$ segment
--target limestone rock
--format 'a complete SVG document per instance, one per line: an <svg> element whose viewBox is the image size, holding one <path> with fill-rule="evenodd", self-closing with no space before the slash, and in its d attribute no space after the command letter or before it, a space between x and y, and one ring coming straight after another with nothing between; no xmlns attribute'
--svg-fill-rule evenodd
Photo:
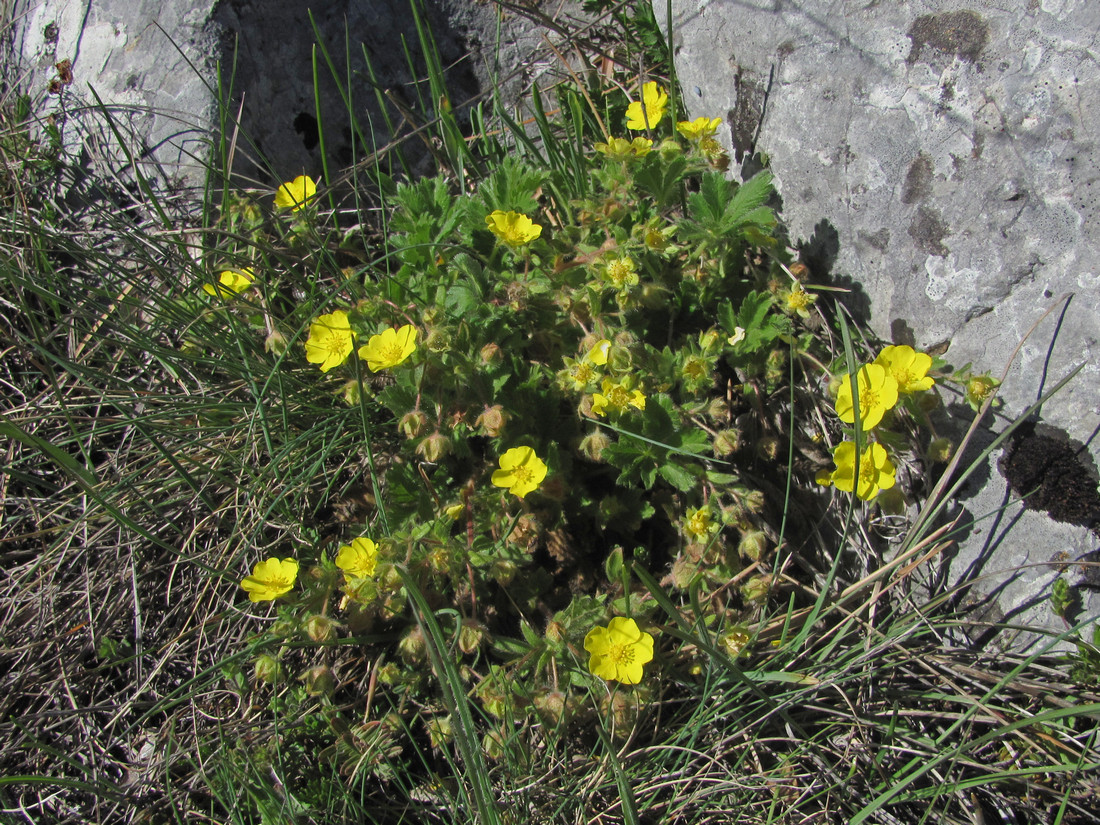
<svg viewBox="0 0 1100 825"><path fill-rule="evenodd" d="M1083 445L1084 464L1095 467L1100 426L1100 224L1100 150L1093 134L1100 96L1100 68L1093 58L1100 28L1100 5L1084 0L978 1L970 8L942 0L905 0L883 3L846 0L673 0L675 59L688 116L720 116L737 162L751 164L765 154L776 177L792 239L802 241L819 274L854 289L846 300L884 340L923 347L946 346L947 361L1000 375L1018 344L1049 307L1057 307L1028 339L1006 375L997 429L1021 413L1073 367L1085 364L1077 378L1041 408L1042 420ZM1055 526L1048 518L1011 503L995 520L976 523L952 568L956 580L992 551L999 578L980 583L981 592L992 593L1011 571L1021 567L1015 588L1029 595L1029 610L1017 616L1015 596L999 594L1001 613L1065 628L1050 617L1042 595L1054 572L1046 563L1063 552L1077 558L1097 546L1097 538L1081 527ZM994 467L985 484L972 488L963 504L973 517L986 516L1010 500ZM991 525L1013 528L989 542ZM665 21L665 2L654 0L657 19Z"/></svg>

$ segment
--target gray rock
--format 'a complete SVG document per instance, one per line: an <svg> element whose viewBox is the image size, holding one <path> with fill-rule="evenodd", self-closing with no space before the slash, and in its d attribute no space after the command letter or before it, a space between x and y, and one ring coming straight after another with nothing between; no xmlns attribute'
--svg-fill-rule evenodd
<svg viewBox="0 0 1100 825"><path fill-rule="evenodd" d="M95 93L107 105L128 143L139 147L142 172L152 181L200 188L223 122L229 135L240 112L233 171L245 182L268 186L304 173L320 179L327 167L332 177L400 138L412 172L432 169L426 137L410 136L436 106L423 76L425 62L409 0L285 0L279 3L241 0L15 0L12 34L3 54L9 82L31 95L36 114L60 124L67 152L117 170L128 161L95 106ZM515 14L503 14L498 31L496 6L459 0L424 0L422 20L432 30L452 104L463 123L479 100L490 106L495 83L515 102L532 78L523 68L548 64L531 58L545 51L542 28ZM74 82L59 95L47 92L59 61L71 61ZM578 14L576 1L547 7L546 14L557 19ZM228 94L230 103L221 116L216 104L220 93ZM343 95L349 94L357 122L351 123ZM384 171L404 174L406 167L395 162ZM384 115L376 91L389 101Z"/></svg>
<svg viewBox="0 0 1100 825"><path fill-rule="evenodd" d="M97 108L96 95L108 107L116 126L138 153L143 172L154 179L164 176L193 185L200 184L211 140L214 109L211 87L218 38L207 22L214 0L48 0L14 0L10 43L6 43L4 61L7 79L31 97L34 111L41 119L53 118L60 128L67 152L75 158L87 153L115 168L126 165L127 157ZM58 94L50 94L50 83L58 79L57 62L70 61L73 81Z"/></svg>
<svg viewBox="0 0 1100 825"><path fill-rule="evenodd" d="M1100 288L1098 207L1100 152L1093 132L1100 94L1100 67L1095 60L1100 24L1100 5L1084 0L979 0L971 8L940 0L879 2L812 0L673 0L675 61L689 116L719 116L738 163L764 152L775 174L792 239L802 239L815 253L816 263L855 290L846 303L863 314L881 338L924 348L947 346L947 361L1000 375L1016 347L1049 307L1060 307L1037 326L1010 367L1001 395L1006 403L994 426L1001 428L1077 365L1086 365L1075 380L1042 407L1041 418L1084 446L1084 461L1095 468L1100 428ZM980 575L973 593L995 594L1000 614L1063 631L1043 599L1062 553L1074 559L1098 547L1096 536L1011 503L996 467L986 467L984 484L971 485L962 504L974 518L1008 507L993 519L976 523L954 559L951 574L956 582L968 573ZM1100 614L1100 600L1093 593L1081 618ZM658 20L665 20L665 2L654 0Z"/></svg>

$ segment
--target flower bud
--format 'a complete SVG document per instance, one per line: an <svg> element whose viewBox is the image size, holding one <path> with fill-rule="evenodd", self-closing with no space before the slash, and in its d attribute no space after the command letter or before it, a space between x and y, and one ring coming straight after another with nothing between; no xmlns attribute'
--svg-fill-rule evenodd
<svg viewBox="0 0 1100 825"><path fill-rule="evenodd" d="M536 693L532 701L534 708L542 723L550 728L555 728L567 721L567 713L570 709L566 693L559 690L544 690Z"/></svg>
<svg viewBox="0 0 1100 825"><path fill-rule="evenodd" d="M949 461L954 451L954 445L952 441L945 437L941 437L933 439L928 448L927 459L930 463L945 463Z"/></svg>
<svg viewBox="0 0 1100 825"><path fill-rule="evenodd" d="M288 639L297 635L297 628L294 622L280 619L274 622L271 627L271 634L279 638Z"/></svg>
<svg viewBox="0 0 1100 825"><path fill-rule="evenodd" d="M424 430L428 423L428 418L422 411L414 410L404 415L400 418L398 426L401 433L408 439L412 439L418 437Z"/></svg>
<svg viewBox="0 0 1100 825"><path fill-rule="evenodd" d="M278 659L269 654L262 654L255 659L254 666L254 676L257 681L269 684L273 684L280 679L283 673L283 669L281 664Z"/></svg>
<svg viewBox="0 0 1100 825"><path fill-rule="evenodd" d="M738 551L740 555L753 561L759 561L767 547L767 539L764 533L758 530L753 530L745 533L741 538L738 547Z"/></svg>
<svg viewBox="0 0 1100 825"><path fill-rule="evenodd" d="M501 348L498 344L490 342L482 347L480 351L480 358L482 363L486 365L498 364L503 360L503 354Z"/></svg>
<svg viewBox="0 0 1100 825"><path fill-rule="evenodd" d="M548 623L544 634L547 641L553 646L560 646L562 642L566 639L567 635L566 627L560 622L556 621L552 621Z"/></svg>
<svg viewBox="0 0 1100 825"><path fill-rule="evenodd" d="M378 678L380 683L391 686L400 684L402 680L402 671L399 665L394 662L387 662L378 670Z"/></svg>
<svg viewBox="0 0 1100 825"><path fill-rule="evenodd" d="M700 332L699 341L701 347L705 353L709 354L718 350L722 341L722 337L717 329L712 328L701 333Z"/></svg>
<svg viewBox="0 0 1100 825"><path fill-rule="evenodd" d="M941 401L939 395L933 392L920 392L917 397L917 402L921 410L927 414L932 413L940 407Z"/></svg>
<svg viewBox="0 0 1100 825"><path fill-rule="evenodd" d="M730 409L727 401L723 398L714 398L706 404L706 416L713 421L720 421L727 418Z"/></svg>
<svg viewBox="0 0 1100 825"><path fill-rule="evenodd" d="M721 646L731 658L736 658L742 654L749 643L751 638L749 633L742 627L733 627L728 630L720 637L719 641Z"/></svg>
<svg viewBox="0 0 1100 825"><path fill-rule="evenodd" d="M318 643L322 643L327 642L333 639L335 634L335 625L332 620L322 615L315 614L306 619L304 624L306 632L310 639Z"/></svg>
<svg viewBox="0 0 1100 825"><path fill-rule="evenodd" d="M429 330L424 343L426 348L433 353L439 353L446 352L450 347L450 336L442 329L437 327Z"/></svg>
<svg viewBox="0 0 1100 825"><path fill-rule="evenodd" d="M490 437L499 437L507 420L507 415L504 411L502 406L498 404L487 408L481 413L475 421L475 426L479 427L484 433Z"/></svg>
<svg viewBox="0 0 1100 825"><path fill-rule="evenodd" d="M766 503L766 498L764 492L760 490L749 490L744 495L742 499L742 504L749 513L760 515L764 511Z"/></svg>
<svg viewBox="0 0 1100 825"><path fill-rule="evenodd" d="M318 665L307 670L302 678L305 684L307 694L314 697L331 696L335 688L335 680L333 672L328 666Z"/></svg>
<svg viewBox="0 0 1100 825"><path fill-rule="evenodd" d="M757 575L749 579L741 588L741 593L744 598L751 602L761 602L766 599L770 591L773 581L773 576L769 575Z"/></svg>
<svg viewBox="0 0 1100 825"><path fill-rule="evenodd" d="M490 567L489 574L492 579L502 586L507 586L513 581L518 570L518 566L511 560L495 559Z"/></svg>
<svg viewBox="0 0 1100 825"><path fill-rule="evenodd" d="M780 439L774 436L763 436L756 442L757 451L760 457L767 461L772 462L777 461L781 446Z"/></svg>
<svg viewBox="0 0 1100 825"><path fill-rule="evenodd" d="M686 556L682 554L675 559L671 569L670 576L675 587L681 590L687 590L699 575L698 564Z"/></svg>
<svg viewBox="0 0 1100 825"><path fill-rule="evenodd" d="M418 665L427 661L427 642L421 630L418 626L410 629L400 641L398 647L399 654L404 661L411 665Z"/></svg>
<svg viewBox="0 0 1100 825"><path fill-rule="evenodd" d="M907 508L907 504L904 493L897 486L880 492L873 500L884 514L898 516L904 515Z"/></svg>
<svg viewBox="0 0 1100 825"><path fill-rule="evenodd" d="M458 635L458 647L464 654L472 654L486 641L487 631L485 627L475 619L468 618L462 620Z"/></svg>
<svg viewBox="0 0 1100 825"><path fill-rule="evenodd" d="M451 719L449 715L438 715L430 718L427 723L429 738L432 747L437 748L449 743L453 738L453 729Z"/></svg>
<svg viewBox="0 0 1100 825"><path fill-rule="evenodd" d="M416 447L416 452L422 455L426 461L433 463L437 462L442 458L450 453L452 449L452 441L437 430L436 432L422 440Z"/></svg>
<svg viewBox="0 0 1100 825"><path fill-rule="evenodd" d="M603 451L613 442L601 429L588 434L582 439L579 445L579 451L592 461L601 462Z"/></svg>
<svg viewBox="0 0 1100 825"><path fill-rule="evenodd" d="M272 330L267 336L264 343L265 351L276 356L281 356L286 352L289 346L288 340L284 334L277 330Z"/></svg>
<svg viewBox="0 0 1100 825"><path fill-rule="evenodd" d="M664 161L671 161L685 154L683 148L677 139L667 138L661 142L657 149Z"/></svg>
<svg viewBox="0 0 1100 825"><path fill-rule="evenodd" d="M487 758L495 761L501 759L505 753L504 739L501 733L497 731L489 731L484 736L482 742L482 748Z"/></svg>
<svg viewBox="0 0 1100 825"><path fill-rule="evenodd" d="M347 381L342 390L342 395L345 403L350 407L358 406L360 402L361 390L359 382L355 380Z"/></svg>
<svg viewBox="0 0 1100 825"><path fill-rule="evenodd" d="M726 429L718 432L714 437L713 448L715 454L721 457L727 457L738 451L741 446L741 434L739 430L735 429Z"/></svg>

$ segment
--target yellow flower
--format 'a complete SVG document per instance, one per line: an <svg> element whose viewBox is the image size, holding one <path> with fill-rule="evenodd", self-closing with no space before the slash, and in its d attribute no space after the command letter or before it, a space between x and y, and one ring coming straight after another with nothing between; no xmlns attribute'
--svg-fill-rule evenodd
<svg viewBox="0 0 1100 825"><path fill-rule="evenodd" d="M882 419L885 412L895 406L898 400L898 385L894 377L888 373L882 365L870 364L862 367L857 374L860 414L863 429L867 430L876 426ZM836 410L839 417L844 423L854 423L855 416L850 373L841 379L836 401Z"/></svg>
<svg viewBox="0 0 1100 825"><path fill-rule="evenodd" d="M708 506L687 511L687 516L684 529L688 536L694 540L702 542L706 540L720 528L713 520L711 511Z"/></svg>
<svg viewBox="0 0 1100 825"><path fill-rule="evenodd" d="M625 410L627 406L633 406L640 410L645 410L646 400L644 395L639 389L632 389L629 379L617 383L609 378L604 378L601 385L602 392L592 394L592 411L595 415L606 416L608 407L618 412Z"/></svg>
<svg viewBox="0 0 1100 825"><path fill-rule="evenodd" d="M642 100L630 103L626 111L627 121L626 127L631 130L645 130L656 126L664 116L668 101L668 95L655 82L651 81L644 84L642 88Z"/></svg>
<svg viewBox="0 0 1100 825"><path fill-rule="evenodd" d="M618 617L612 619L607 627L595 627L585 636L584 647L591 654L588 667L592 674L609 681L614 680L629 685L640 683L643 676L643 666L653 659L654 640L652 635L641 630L633 619Z"/></svg>
<svg viewBox="0 0 1100 825"><path fill-rule="evenodd" d="M988 375L978 375L970 378L966 383L965 397L968 404L974 411L978 412L986 400L1002 383Z"/></svg>
<svg viewBox="0 0 1100 825"><path fill-rule="evenodd" d="M352 351L354 334L350 327L347 313L341 309L329 314L320 316L313 321L310 326L309 336L305 344L307 360L311 363L319 364L321 371L325 372L343 363Z"/></svg>
<svg viewBox="0 0 1100 825"><path fill-rule="evenodd" d="M883 349L874 362L885 368L895 378L900 393L912 393L930 389L934 384L934 379L926 374L932 364L932 356L917 352L910 346L889 346Z"/></svg>
<svg viewBox="0 0 1100 825"><path fill-rule="evenodd" d="M593 364L600 366L606 365L610 353L611 343L609 339L599 339L589 350L584 359Z"/></svg>
<svg viewBox="0 0 1100 825"><path fill-rule="evenodd" d="M281 559L270 558L255 565L252 575L243 578L240 586L247 591L252 602L267 601L273 600L288 593L293 588L299 569L298 562L292 558Z"/></svg>
<svg viewBox="0 0 1100 825"><path fill-rule="evenodd" d="M218 284L204 284L203 289L207 294L225 299L234 297L250 287L254 279L253 268L243 268L241 269L230 269L222 271L219 275Z"/></svg>
<svg viewBox="0 0 1100 825"><path fill-rule="evenodd" d="M377 564L377 546L370 538L360 537L352 540L351 544L340 547L335 562L336 566L343 570L347 579L365 578L373 575Z"/></svg>
<svg viewBox="0 0 1100 825"><path fill-rule="evenodd" d="M783 301L783 306L788 313L798 315L803 318L809 318L809 309L816 301L818 296L805 292L800 283L796 282L790 289L781 290L778 297Z"/></svg>
<svg viewBox="0 0 1100 825"><path fill-rule="evenodd" d="M596 143L593 148L598 152L613 160L630 160L644 158L652 149L654 141L641 137L637 137L632 140L628 140L624 138L609 138L608 143Z"/></svg>
<svg viewBox="0 0 1100 825"><path fill-rule="evenodd" d="M677 131L687 139L693 141L699 141L705 138L714 136L721 122L720 118L713 118L699 117L692 121L682 121L677 123Z"/></svg>
<svg viewBox="0 0 1100 825"><path fill-rule="evenodd" d="M518 247L527 244L540 237L542 229L541 225L535 223L527 216L511 211L505 212L500 210L496 210L486 217L486 223L489 229L502 241L510 247Z"/></svg>
<svg viewBox="0 0 1100 825"><path fill-rule="evenodd" d="M639 283L639 278L635 270L635 263L629 256L610 259L606 264L604 272L606 279L612 283L618 290L624 290Z"/></svg>
<svg viewBox="0 0 1100 825"><path fill-rule="evenodd" d="M316 183L308 176L297 176L293 181L281 185L275 194L275 206L280 209L289 209L295 212L305 207L315 197L317 188Z"/></svg>
<svg viewBox="0 0 1100 825"><path fill-rule="evenodd" d="M574 391L582 391L600 375L587 358L576 360L565 356L567 380L571 382Z"/></svg>
<svg viewBox="0 0 1100 825"><path fill-rule="evenodd" d="M499 459L500 469L493 472L491 479L493 485L505 488L522 499L528 493L536 489L547 474L547 466L530 447L516 447L508 450Z"/></svg>
<svg viewBox="0 0 1100 825"><path fill-rule="evenodd" d="M833 456L836 469L831 476L832 483L840 490L847 492L855 491L858 498L868 501L874 498L880 491L892 488L895 484L895 470L884 447L877 443L870 444L860 456L858 484L855 475L856 444L846 441L838 445Z"/></svg>
<svg viewBox="0 0 1100 825"><path fill-rule="evenodd" d="M367 344L359 349L358 354L361 359L367 361L368 368L373 372L394 367L406 360L416 349L415 341L418 330L411 325L407 324L397 329L386 329L382 333L371 336Z"/></svg>
<svg viewBox="0 0 1100 825"><path fill-rule="evenodd" d="M445 515L452 520L456 521L465 514L466 506L464 503L456 503L448 506L444 508Z"/></svg>

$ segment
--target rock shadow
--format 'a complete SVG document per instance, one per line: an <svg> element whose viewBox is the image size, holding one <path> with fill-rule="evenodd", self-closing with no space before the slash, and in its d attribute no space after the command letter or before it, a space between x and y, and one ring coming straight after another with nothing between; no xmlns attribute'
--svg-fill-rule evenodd
<svg viewBox="0 0 1100 825"><path fill-rule="evenodd" d="M434 101L427 82L426 63L409 0L339 0L319 5L311 0L285 0L279 4L250 0L221 0L211 18L223 31L221 58L223 88L229 92L228 114L235 118L239 109L241 135L232 172L243 180L269 186L304 173L320 179L326 166L331 174L345 170L398 139L406 162L402 163L392 152L381 162L386 174L420 174L434 169L428 135L416 133L440 106L453 106L462 119L462 104L480 94L482 88L469 58L469 31L454 25L445 0L425 0L420 4L424 23L430 28L444 70L449 101Z"/></svg>

